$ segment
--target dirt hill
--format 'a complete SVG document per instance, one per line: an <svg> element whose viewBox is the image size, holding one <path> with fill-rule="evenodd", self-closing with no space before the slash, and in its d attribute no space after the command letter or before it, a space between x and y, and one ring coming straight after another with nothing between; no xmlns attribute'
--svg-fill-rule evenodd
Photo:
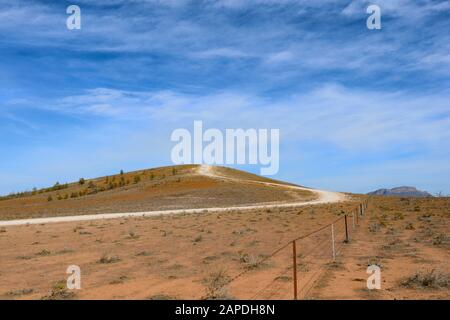
<svg viewBox="0 0 450 320"><path fill-rule="evenodd" d="M0 220L69 215L105 213L137 212L146 211L199 208L222 207L260 203L265 203L307 200L315 199L317 195L310 191L286 188L289 184L262 177L241 171L223 167L214 167L194 165L183 165L156 168L90 179L80 179L80 181L66 184L56 184L52 187L8 196L0 198ZM209 169L214 168L213 173Z"/></svg>

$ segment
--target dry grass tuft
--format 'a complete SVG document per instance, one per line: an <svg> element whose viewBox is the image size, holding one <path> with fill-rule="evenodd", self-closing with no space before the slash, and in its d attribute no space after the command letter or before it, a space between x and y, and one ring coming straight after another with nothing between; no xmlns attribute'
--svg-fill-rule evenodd
<svg viewBox="0 0 450 320"><path fill-rule="evenodd" d="M226 287L229 282L229 278L226 273L223 269L213 273L206 279L204 281L206 288L206 293L203 299L208 300L230 300L231 298Z"/></svg>
<svg viewBox="0 0 450 320"><path fill-rule="evenodd" d="M413 275L408 277L401 282L401 285L407 287L411 287L427 289L433 289L448 288L450 284L450 279L448 274L432 269L431 271L417 272Z"/></svg>

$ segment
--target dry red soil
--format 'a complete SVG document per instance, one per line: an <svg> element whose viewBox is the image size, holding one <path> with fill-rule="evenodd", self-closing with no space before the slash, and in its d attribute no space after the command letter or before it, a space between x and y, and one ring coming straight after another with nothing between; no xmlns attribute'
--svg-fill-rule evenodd
<svg viewBox="0 0 450 320"><path fill-rule="evenodd" d="M356 209L365 196L349 195L343 202L285 208L274 207L244 211L231 209L220 213L210 212L60 223L0 227L0 299L201 299L218 298L241 299L293 299L292 239L323 229L296 242L299 298L306 299L449 299L449 272L450 240L449 236L450 198L417 199L372 197L364 216L356 216ZM207 207L276 202L308 201L317 197L314 193L246 182L241 184L231 180L195 175L195 166L183 166L174 175L171 168L158 169L151 180L148 170L140 182L74 199L47 201L47 192L29 197L0 201L0 215L3 219L74 214L84 214L89 206L96 206L89 213L102 212L98 207L113 212L131 209L134 201L145 209ZM368 290L366 286L366 267L375 263L381 267L382 290ZM65 289L68 265L78 265L81 269L81 290ZM221 174L228 177L267 182L263 178L219 168ZM336 260L332 262L331 233L330 223L337 220L333 226L336 240ZM345 244L344 217L347 213L349 242ZM84 187L74 183L69 191ZM98 185L107 178L96 179ZM131 179L136 173L124 174Z"/></svg>

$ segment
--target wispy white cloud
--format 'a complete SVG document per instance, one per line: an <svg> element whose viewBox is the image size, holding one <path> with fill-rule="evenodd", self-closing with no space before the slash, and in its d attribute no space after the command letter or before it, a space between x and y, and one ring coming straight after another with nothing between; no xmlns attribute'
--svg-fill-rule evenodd
<svg viewBox="0 0 450 320"><path fill-rule="evenodd" d="M5 35L14 34L8 41L25 45L47 46L85 52L138 53L165 53L186 59L224 58L231 59L252 58L259 59L262 67L268 62L275 62L307 69L348 69L364 73L388 71L397 63L401 63L407 67L442 73L442 67L436 68L436 63L422 63L433 58L433 50L448 47L448 35L430 37L426 46L410 46L412 34L404 28L405 24L419 29L423 32L429 32L426 21L417 21L417 16L421 19L450 10L447 2L401 0L391 1L376 0L387 15L395 15L396 19L389 22L388 31L383 30L376 36L366 30L363 22L358 32L349 28L347 38L325 29L334 23L339 6L344 16L355 18L362 22L367 15L364 9L370 1L353 1L345 8L340 1L278 1L268 0L246 1L206 1L204 6L190 10L189 1L172 1L142 0L133 2L153 6L140 11L125 5L119 10L111 11L106 8L102 11L101 7L109 2L97 2L98 10L82 10L83 28L78 32L68 32L65 28L66 13L60 8L37 2L30 5L20 1L18 5L9 4L0 11L1 29ZM297 10L315 8L306 18L315 17L323 31L311 28L294 10L289 10L293 5ZM244 20L237 20L228 16L225 8L235 8L253 16L249 27ZM283 12L274 11L275 19L263 19L271 16L271 11L282 7ZM447 71L450 67L446 59L440 59ZM266 10L256 11L256 5L267 6ZM162 9L167 5L174 8L170 10ZM320 10L320 5L326 6L324 10ZM389 58L395 54L396 60Z"/></svg>
<svg viewBox="0 0 450 320"><path fill-rule="evenodd" d="M221 92L202 95L181 93L170 91L143 92L116 90L103 88L88 90L85 94L65 97L50 106L51 110L69 114L79 114L88 117L92 115L115 119L139 121L149 121L153 119L175 125L188 124L197 119L201 119L213 126L228 127L244 126L251 127L274 127L282 129L283 137L288 141L313 141L330 143L337 147L350 150L374 149L379 150L401 147L406 149L419 147L432 148L450 147L450 95L421 95L401 91L393 92L354 90L333 84L329 84L304 93L276 99L262 97L255 94L244 94L237 92ZM43 107L48 108L49 104L43 103Z"/></svg>
<svg viewBox="0 0 450 320"><path fill-rule="evenodd" d="M3 117L1 128L19 136L21 130L29 136L40 137L43 130L56 127L62 119L70 122L59 126L67 147L60 147L60 136L55 134L54 148L47 149L48 140L32 142L15 158L36 159L48 153L55 156L53 175L43 163L40 177L63 175L64 169L58 167L59 156L69 163L81 153L88 161L72 164L86 170L94 162L92 175L109 159L117 165L121 162L144 163L146 159L168 160L170 147L169 132L174 128L190 126L195 119L203 120L206 126L221 128L251 127L281 128L283 161L300 161L306 171L318 165L317 180L325 188L332 171L322 172L330 163L341 163L333 187L350 186L351 179L357 182L359 173L373 171L367 178L375 184L379 176L403 179L418 170L431 177L437 177L435 168L441 168L444 175L449 171L443 159L449 159L450 142L449 103L450 40L448 19L443 18L450 6L448 1L370 1L382 6L383 30L373 32L365 29L366 7L369 1L245 0L192 1L160 0L121 0L77 1L82 9L82 30L71 32L65 28L66 9L56 2L19 0L0 3L1 39L0 109L11 118ZM138 145L148 145L147 136L159 151L140 152ZM72 118L86 121L75 124L86 127L73 129ZM297 169L295 164L286 177L295 176ZM14 168L14 164L5 165L7 160L2 159L2 168ZM347 162L358 160L364 163L361 167ZM17 171L32 175L25 167ZM47 121L42 114L57 117ZM31 77L30 84L22 82ZM370 162L382 157L379 163Z"/></svg>
<svg viewBox="0 0 450 320"><path fill-rule="evenodd" d="M200 52L191 55L194 57L205 58L242 58L251 57L251 55L242 51L236 49L230 48L216 48L214 49L210 49Z"/></svg>
<svg viewBox="0 0 450 320"><path fill-rule="evenodd" d="M450 166L446 160L450 155L450 95L426 95L402 91L373 91L351 89L335 84L327 84L310 91L279 98L270 98L255 94L232 91L223 91L201 95L169 91L131 91L100 88L89 90L80 95L68 96L57 101L48 109L49 104L42 100L34 104L36 108L90 119L94 116L102 118L95 130L77 130L77 139L68 143L70 150L58 148L51 151L65 154L64 162L71 163L72 153L86 154L92 174L108 159L108 168L117 167L124 159L115 154L119 151L127 160L145 167L145 162L154 159L160 165L168 162L171 145L170 132L178 128L192 129L193 120L202 120L205 127L226 128L279 128L281 132L281 174L283 178L319 187L343 190L368 191L370 187L397 183L415 184L430 190L445 189L445 183L439 180L439 172L450 172ZM47 167L38 169L53 178L62 175L63 169L56 166L50 174ZM75 176L88 168L77 155L78 169L70 174ZM48 149L35 146L28 152L35 157ZM300 167L312 173L300 175L296 170L292 171L289 166ZM322 165L322 173L314 173L314 165ZM340 164L338 171L334 171L329 161ZM349 165L355 159L363 159L362 163ZM90 141L89 146L78 145L83 141ZM419 169L421 174L411 174ZM364 174L365 183L359 177ZM54 158L61 161L61 155ZM432 178L437 182L433 186Z"/></svg>
<svg viewBox="0 0 450 320"><path fill-rule="evenodd" d="M343 15L351 16L360 15L369 5L374 4L380 6L382 13L391 16L403 18L411 23L417 23L417 20L438 12L446 12L450 10L450 5L448 1L433 1L427 0L423 1L411 0L352 0L350 4L345 7L342 11Z"/></svg>

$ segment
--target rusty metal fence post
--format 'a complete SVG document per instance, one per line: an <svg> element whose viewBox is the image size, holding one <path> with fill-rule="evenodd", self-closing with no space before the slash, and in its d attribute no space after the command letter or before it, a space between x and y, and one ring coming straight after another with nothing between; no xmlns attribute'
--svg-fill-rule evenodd
<svg viewBox="0 0 450 320"><path fill-rule="evenodd" d="M293 247L293 272L294 290L294 300L297 300L297 264L296 257L297 259L296 248L296 243L295 239L292 243Z"/></svg>

